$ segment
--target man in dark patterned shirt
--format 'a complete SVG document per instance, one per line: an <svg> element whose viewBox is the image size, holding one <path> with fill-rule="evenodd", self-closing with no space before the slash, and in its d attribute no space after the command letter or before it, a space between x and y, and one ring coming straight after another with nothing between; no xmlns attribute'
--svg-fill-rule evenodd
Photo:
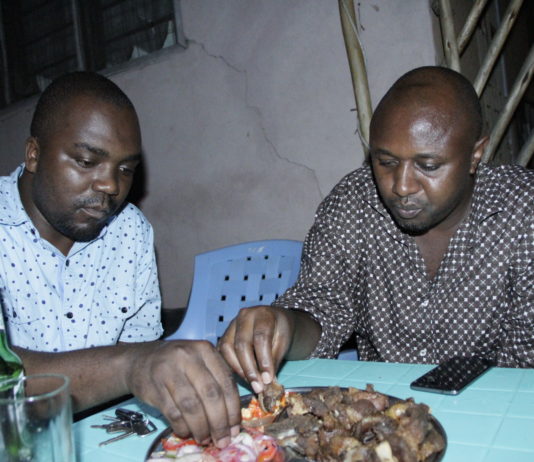
<svg viewBox="0 0 534 462"><path fill-rule="evenodd" d="M247 379L258 392L270 381L282 359L302 359L308 356L334 358L343 344L354 331L361 360L421 363L438 363L452 356L478 354L494 359L499 366L534 367L534 172L515 166L490 167L479 163L488 137L481 137L482 118L478 98L470 83L459 74L446 68L426 67L413 70L399 79L380 102L372 118L370 130L370 164L347 175L321 204L304 246L300 275L297 283L270 307L261 306L242 310L225 333L219 348L233 369Z"/></svg>

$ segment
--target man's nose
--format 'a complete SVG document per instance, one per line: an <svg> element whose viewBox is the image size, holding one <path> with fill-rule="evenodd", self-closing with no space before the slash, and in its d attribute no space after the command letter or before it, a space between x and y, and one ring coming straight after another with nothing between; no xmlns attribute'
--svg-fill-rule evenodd
<svg viewBox="0 0 534 462"><path fill-rule="evenodd" d="M416 174L414 171L413 167L407 164L401 164L397 166L394 175L393 191L397 196L403 197L411 195L416 193L419 189L419 184L416 178Z"/></svg>
<svg viewBox="0 0 534 462"><path fill-rule="evenodd" d="M119 183L118 172L112 169L105 169L105 170L98 172L93 182L93 189L98 192L102 192L108 195L118 195L120 188Z"/></svg>

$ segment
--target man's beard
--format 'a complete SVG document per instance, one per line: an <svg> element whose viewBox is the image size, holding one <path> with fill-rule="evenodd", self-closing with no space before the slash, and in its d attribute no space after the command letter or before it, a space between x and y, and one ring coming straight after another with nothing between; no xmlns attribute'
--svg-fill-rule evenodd
<svg viewBox="0 0 534 462"><path fill-rule="evenodd" d="M51 221L47 219L52 227L61 234L73 241L78 242L89 242L96 238L107 223L107 221L101 222L95 222L94 225L81 228L70 220L66 218L65 219L57 218Z"/></svg>
<svg viewBox="0 0 534 462"><path fill-rule="evenodd" d="M37 195L34 199L35 204L39 210L51 227L61 234L74 242L88 242L98 237L102 230L116 213L117 207L115 203L108 203L109 212L106 217L101 220L92 220L81 225L75 222L76 211L86 207L100 203L94 200L81 200L74 204L70 210L74 210L71 212L66 212L60 213L52 211L40 200L40 196Z"/></svg>
<svg viewBox="0 0 534 462"><path fill-rule="evenodd" d="M433 227L433 225L426 223L417 223L409 222L393 217L395 222L402 231L407 234L416 236L423 234Z"/></svg>

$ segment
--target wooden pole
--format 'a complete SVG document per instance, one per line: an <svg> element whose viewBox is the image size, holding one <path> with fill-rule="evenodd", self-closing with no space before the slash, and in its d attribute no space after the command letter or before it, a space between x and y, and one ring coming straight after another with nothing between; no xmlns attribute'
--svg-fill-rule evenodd
<svg viewBox="0 0 534 462"><path fill-rule="evenodd" d="M461 56L466 46L473 34L476 27L478 23L483 10L486 5L488 0L476 0L472 7L457 41L458 43L458 51Z"/></svg>
<svg viewBox="0 0 534 462"><path fill-rule="evenodd" d="M366 156L368 152L369 134L369 127L372 114L372 109L364 57L356 26L356 14L354 8L353 0L339 0L339 6L342 29L351 74L357 109L359 124L359 133L364 149Z"/></svg>
<svg viewBox="0 0 534 462"><path fill-rule="evenodd" d="M480 96L493 69L495 63L498 57L512 27L517 17L519 10L522 6L523 0L512 0L508 7L502 22L492 41L483 63L478 73L474 83L474 87L478 95Z"/></svg>
<svg viewBox="0 0 534 462"><path fill-rule="evenodd" d="M524 62L507 101L492 131L489 142L485 150L482 161L487 162L492 158L499 144L520 100L525 92L532 78L534 71L534 45L532 45L528 55Z"/></svg>
<svg viewBox="0 0 534 462"><path fill-rule="evenodd" d="M443 46L448 67L461 73L458 45L454 28L452 11L449 0L440 0L439 3L440 8L439 12L442 36Z"/></svg>

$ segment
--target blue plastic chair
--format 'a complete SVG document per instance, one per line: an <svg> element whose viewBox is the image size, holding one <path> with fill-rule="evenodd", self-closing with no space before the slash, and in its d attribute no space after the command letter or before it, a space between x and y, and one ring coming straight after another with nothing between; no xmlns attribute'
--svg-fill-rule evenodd
<svg viewBox="0 0 534 462"><path fill-rule="evenodd" d="M203 253L196 256L193 285L186 313L178 330L166 338L167 340L178 339L204 339L216 344L232 320L241 308L257 305L268 305L272 302L296 281L299 270L303 242L290 240L266 240L238 244Z"/></svg>
<svg viewBox="0 0 534 462"><path fill-rule="evenodd" d="M356 349L347 349L340 351L340 352L336 358L336 359L343 360L358 360L358 355Z"/></svg>

